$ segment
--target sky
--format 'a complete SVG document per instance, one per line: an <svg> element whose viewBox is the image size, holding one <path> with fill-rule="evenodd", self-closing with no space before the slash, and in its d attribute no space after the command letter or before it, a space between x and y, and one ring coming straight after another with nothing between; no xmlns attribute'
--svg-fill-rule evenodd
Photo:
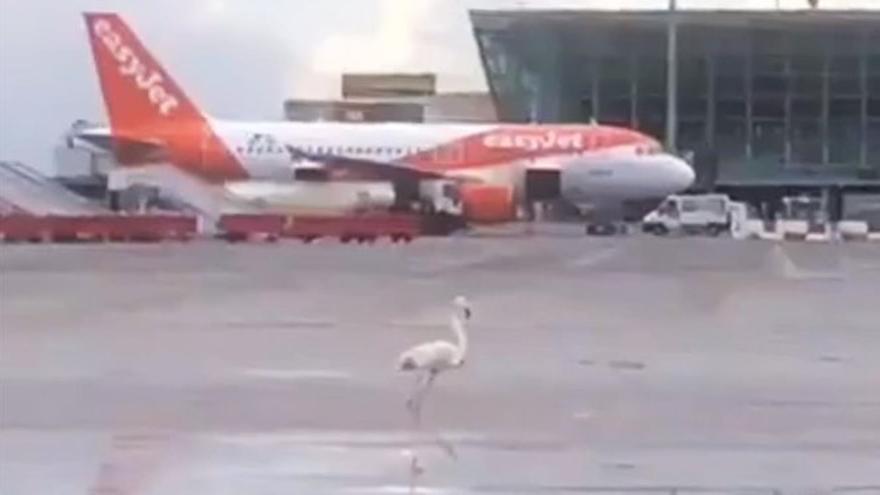
<svg viewBox="0 0 880 495"><path fill-rule="evenodd" d="M343 72L437 72L440 91L485 90L485 84L467 15L468 8L591 8L614 9L663 8L669 0L183 0L0 0L0 160L20 160L45 170L51 170L52 148L74 120L106 121L81 13L91 11L118 11L186 92L205 112L222 119L279 120L284 98L331 98L339 96L339 74ZM680 8L773 8L778 1L782 8L801 8L805 0L678 0ZM819 0L824 8L880 8L880 0Z"/></svg>

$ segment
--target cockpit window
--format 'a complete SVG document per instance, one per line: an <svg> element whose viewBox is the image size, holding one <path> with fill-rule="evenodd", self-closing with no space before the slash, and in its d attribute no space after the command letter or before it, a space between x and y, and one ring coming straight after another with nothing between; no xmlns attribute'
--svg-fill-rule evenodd
<svg viewBox="0 0 880 495"><path fill-rule="evenodd" d="M636 147L636 154L646 156L651 155L655 155L663 153L663 147L657 142L650 142L646 143L640 144Z"/></svg>

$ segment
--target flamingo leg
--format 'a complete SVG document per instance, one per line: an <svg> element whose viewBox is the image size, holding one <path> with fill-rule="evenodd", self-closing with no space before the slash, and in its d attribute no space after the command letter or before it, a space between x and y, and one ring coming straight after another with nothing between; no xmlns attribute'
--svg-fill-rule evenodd
<svg viewBox="0 0 880 495"><path fill-rule="evenodd" d="M437 375L437 371L431 370L427 374L427 378L422 383L415 396L413 413L414 411L414 419L416 426L419 426L421 421L421 415L422 407L432 386Z"/></svg>
<svg viewBox="0 0 880 495"><path fill-rule="evenodd" d="M416 424L418 425L421 418L421 408L434 383L435 378L439 374L435 371L430 371L427 379L421 389L417 404ZM435 443L451 458L457 460L457 453L452 443L443 438L439 433L435 433Z"/></svg>
<svg viewBox="0 0 880 495"><path fill-rule="evenodd" d="M418 424L420 411L420 392L423 387L426 380L426 373L422 372L417 372L416 375L415 384L411 393L406 402L406 407L413 418L414 423Z"/></svg>

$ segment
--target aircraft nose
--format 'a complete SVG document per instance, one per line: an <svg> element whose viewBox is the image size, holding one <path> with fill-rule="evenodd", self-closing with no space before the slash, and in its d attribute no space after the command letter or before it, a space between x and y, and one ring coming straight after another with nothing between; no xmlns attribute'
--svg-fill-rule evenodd
<svg viewBox="0 0 880 495"><path fill-rule="evenodd" d="M693 184L695 179L695 174L694 170L690 164L678 157L671 155L666 155L663 166L669 187L672 192L679 192L685 190Z"/></svg>

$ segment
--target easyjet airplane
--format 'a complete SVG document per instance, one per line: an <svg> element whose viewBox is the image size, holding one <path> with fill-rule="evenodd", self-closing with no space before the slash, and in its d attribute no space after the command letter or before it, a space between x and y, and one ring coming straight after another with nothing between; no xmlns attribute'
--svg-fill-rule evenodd
<svg viewBox="0 0 880 495"><path fill-rule="evenodd" d="M664 152L656 139L632 130L602 125L451 124L291 122L232 122L211 118L197 107L143 45L120 17L111 13L84 14L111 128L81 129L75 138L113 151L120 165L168 162L207 181L233 186L248 181L296 181L298 168L322 169L331 180L383 180L404 177L449 177L480 184L510 188L510 198L522 199L527 169L558 170L562 197L576 204L590 202L620 202L627 199L660 198L687 188L695 178L691 166L677 157ZM473 207L480 208L480 198L477 194Z"/></svg>

